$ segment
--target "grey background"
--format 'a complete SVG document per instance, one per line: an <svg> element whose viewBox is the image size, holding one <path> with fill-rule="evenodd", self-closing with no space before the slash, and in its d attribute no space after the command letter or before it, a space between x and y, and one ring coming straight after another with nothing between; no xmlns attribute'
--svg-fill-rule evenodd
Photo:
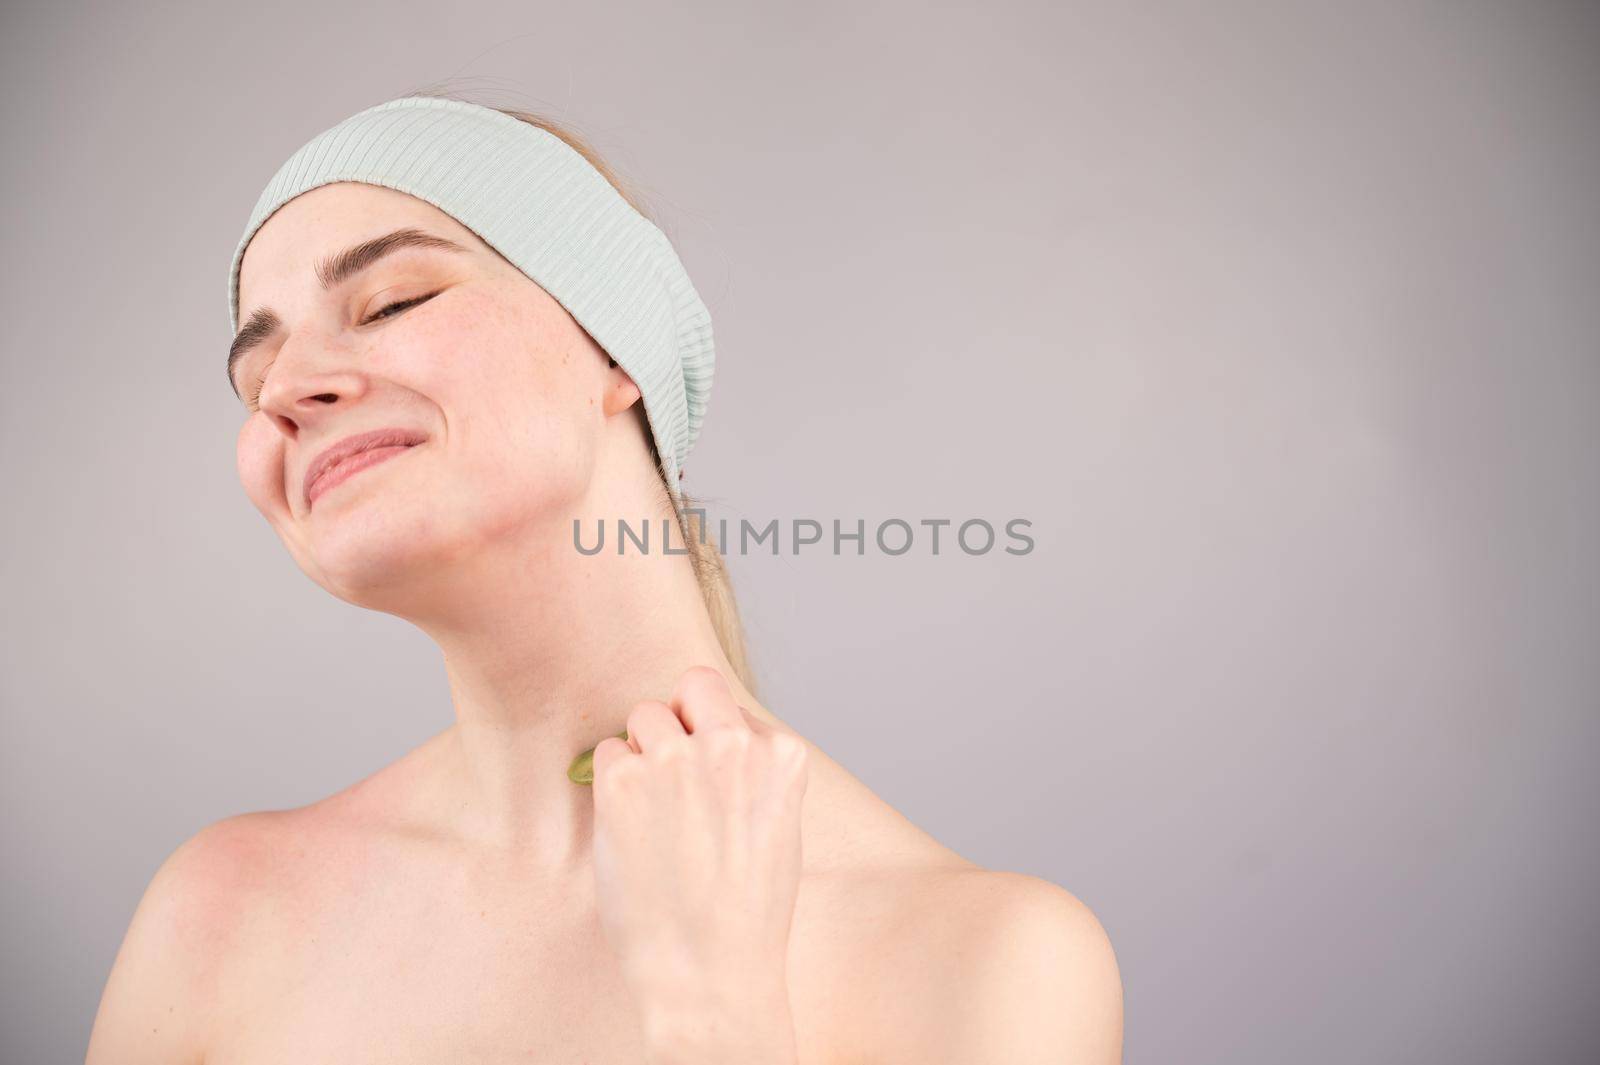
<svg viewBox="0 0 1600 1065"><path fill-rule="evenodd" d="M3 1058L8 1062L80 1061L105 977L138 897L161 859L201 826L234 813L313 802L398 757L451 719L434 645L400 621L340 604L302 575L236 483L233 440L243 415L224 382L227 264L255 196L290 151L354 110L440 81L483 102L540 109L574 125L646 193L717 320L719 381L685 484L733 519L1029 518L1034 553L756 556L732 559L767 703L918 824L976 862L1050 878L1092 905L1110 932L1126 981L1128 1062L1591 1062L1600 1057L1599 590L1593 547L1600 542L1600 11L1581 3L775 4L306 3L7 4L0 29L3 226L4 728Z"/></svg>

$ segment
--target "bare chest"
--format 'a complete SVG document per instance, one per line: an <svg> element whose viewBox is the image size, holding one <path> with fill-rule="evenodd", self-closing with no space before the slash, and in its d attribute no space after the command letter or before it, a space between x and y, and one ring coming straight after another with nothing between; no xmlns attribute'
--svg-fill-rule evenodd
<svg viewBox="0 0 1600 1065"><path fill-rule="evenodd" d="M644 1039L632 998L585 898L533 902L507 890L479 891L414 884L329 896L314 907L292 906L250 921L229 953L216 1036L206 1065L345 1065L459 1062L564 1065L636 1065L645 1059ZM872 983L873 913L886 903L832 883L802 883L790 942L791 999L802 1065L862 1065L883 1060L870 1049L879 1024L860 1008L882 994Z"/></svg>

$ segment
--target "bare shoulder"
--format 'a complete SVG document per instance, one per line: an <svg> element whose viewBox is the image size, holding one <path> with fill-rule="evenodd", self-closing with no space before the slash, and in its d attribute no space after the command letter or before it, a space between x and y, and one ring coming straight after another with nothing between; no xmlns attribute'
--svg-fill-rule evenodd
<svg viewBox="0 0 1600 1065"><path fill-rule="evenodd" d="M137 904L104 989L91 1034L86 1063L201 1063L210 1038L226 960L238 939L248 931L253 901L270 881L285 812L267 811L233 816L208 825L183 842L160 863Z"/></svg>
<svg viewBox="0 0 1600 1065"><path fill-rule="evenodd" d="M904 874L897 889L910 920L899 922L886 948L901 995L915 1015L896 1025L898 1044L884 1048L885 1061L1038 1063L1070 1061L1108 1065L1122 1061L1122 985L1115 956L1103 926L1089 907L1061 886L1037 876L970 866Z"/></svg>
<svg viewBox="0 0 1600 1065"><path fill-rule="evenodd" d="M1069 1061L1097 1065L1121 1062L1123 986L1106 930L1091 909L1065 888L1035 875L990 870L968 860L916 826L821 751L813 756L814 826L806 844L817 871L805 908L808 930L802 967L823 988L806 990L827 1012L840 1045L854 1047L855 1058L878 1065L1005 1062L1009 1065ZM843 996L826 985L840 979L850 988Z"/></svg>
<svg viewBox="0 0 1600 1065"><path fill-rule="evenodd" d="M351 854L362 852L361 842L395 826L384 815L391 780L411 762L405 758L325 798L301 807L243 813L212 822L185 840L160 863L139 900L109 974L91 1032L86 1065L202 1065L214 1033L225 1030L230 1008L251 996L250 977L242 971L263 943L272 942L301 923L320 898L336 889Z"/></svg>

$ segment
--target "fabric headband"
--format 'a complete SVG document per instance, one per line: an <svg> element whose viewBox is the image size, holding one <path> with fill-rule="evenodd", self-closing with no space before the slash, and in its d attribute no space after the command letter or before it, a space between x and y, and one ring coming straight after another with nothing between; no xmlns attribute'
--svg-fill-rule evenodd
<svg viewBox="0 0 1600 1065"><path fill-rule="evenodd" d="M391 188L433 204L476 234L559 302L637 385L675 503L682 467L704 421L713 377L714 351L711 318L665 234L637 211L583 155L552 133L486 106L445 98L410 96L384 102L353 115L309 141L284 163L260 196L233 257L229 281L230 320L235 334L239 327L238 283L241 261L254 234L277 209L301 193L332 182L355 181Z"/></svg>

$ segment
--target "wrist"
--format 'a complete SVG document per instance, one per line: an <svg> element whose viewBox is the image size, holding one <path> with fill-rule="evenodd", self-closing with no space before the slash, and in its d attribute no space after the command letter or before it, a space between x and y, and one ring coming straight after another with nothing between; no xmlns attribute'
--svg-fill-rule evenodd
<svg viewBox="0 0 1600 1065"><path fill-rule="evenodd" d="M736 994L720 993L704 985L684 986L671 1000L659 998L641 1008L642 1027L653 1065L796 1065L797 1049L793 1019L786 988L776 987L760 991L748 986Z"/></svg>

